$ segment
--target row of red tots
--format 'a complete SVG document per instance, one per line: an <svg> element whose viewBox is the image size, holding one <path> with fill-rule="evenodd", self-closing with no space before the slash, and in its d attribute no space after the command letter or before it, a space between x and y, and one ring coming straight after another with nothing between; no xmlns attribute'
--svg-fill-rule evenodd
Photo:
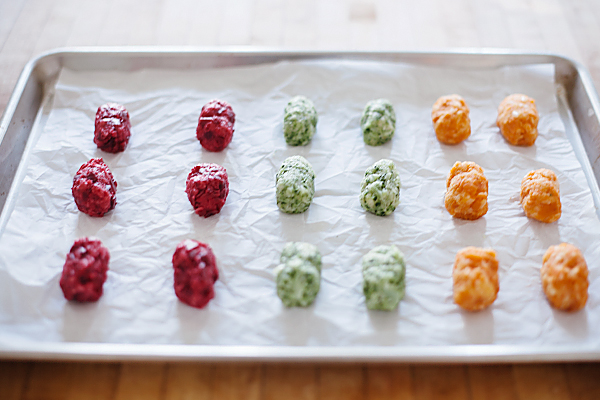
<svg viewBox="0 0 600 400"><path fill-rule="evenodd" d="M552 246L545 255L541 271L544 290L551 304L557 308L570 311L582 308L587 300L587 266L580 251L575 246L564 244ZM462 250L457 254L453 270L454 299L461 307L473 311L485 308L495 301L498 290L497 261L493 250L470 247ZM218 278L215 256L208 245L188 238L178 245L173 256L175 294L187 305L202 308L214 297L213 285ZM81 302L96 301L101 295L108 268L109 253L99 240L84 238L76 241L67 256L60 282L65 298ZM466 219L476 219L487 213L487 180L478 164L469 162L457 162L449 174L444 205L454 217ZM93 159L81 166L74 178L72 192L79 210L91 216L100 217L115 207L117 184L107 165L100 159ZM200 164L193 168L186 181L186 193L197 214L206 217L219 213L228 195L228 177L224 168L216 164ZM523 180L521 190L521 201L527 216L545 222L555 222L560 216L560 201L556 176L551 170L531 171ZM536 141L538 116L534 100L522 95L511 95L500 104L497 122L503 135L511 144L530 146ZM223 101L214 100L203 106L198 122L196 135L202 146L210 151L221 151L231 142L234 130L235 114L229 104ZM439 98L432 108L432 119L437 138L445 144L458 144L470 136L469 110L463 99L456 94ZM109 103L99 107L95 120L94 142L101 150L112 153L123 152L129 141L131 127L128 112L119 104Z"/></svg>

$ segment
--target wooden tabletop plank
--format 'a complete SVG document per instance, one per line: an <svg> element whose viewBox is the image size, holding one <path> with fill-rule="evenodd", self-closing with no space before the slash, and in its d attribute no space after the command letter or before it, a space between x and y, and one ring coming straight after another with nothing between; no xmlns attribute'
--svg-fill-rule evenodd
<svg viewBox="0 0 600 400"><path fill-rule="evenodd" d="M6 39L13 29L14 26L25 5L26 0L14 0L12 1L4 1L0 2L0 51L2 51L6 41Z"/></svg>
<svg viewBox="0 0 600 400"><path fill-rule="evenodd" d="M377 22L380 45L382 50L395 51L417 50L416 39L416 35L411 24L412 15L407 11L402 2L397 2L390 1L377 3Z"/></svg>
<svg viewBox="0 0 600 400"><path fill-rule="evenodd" d="M405 4L407 11L412 17L409 21L411 29L415 34L417 48L424 50L431 49L437 49L449 47L458 47L448 39L448 32L446 32L444 22L445 16L442 12L440 3L436 0L423 0L421 1L410 1Z"/></svg>
<svg viewBox="0 0 600 400"><path fill-rule="evenodd" d="M319 374L317 369L310 365L278 364L264 366L264 395L261 397L266 400L292 399L305 400L314 400L318 399L318 384Z"/></svg>
<svg viewBox="0 0 600 400"><path fill-rule="evenodd" d="M515 382L515 387L520 398L531 400L541 400L545 399L562 400L566 400L571 399L567 382L566 373L565 369L563 365L517 365L513 367L513 371Z"/></svg>
<svg viewBox="0 0 600 400"><path fill-rule="evenodd" d="M68 392L72 381L72 376L74 369L78 367L76 364L65 362L50 362L48 363L34 363L30 372L26 380L21 399L24 400L36 400L40 399L51 400L63 400Z"/></svg>
<svg viewBox="0 0 600 400"><path fill-rule="evenodd" d="M113 398L115 400L162 400L166 387L166 363L126 363L121 366L119 377Z"/></svg>
<svg viewBox="0 0 600 400"><path fill-rule="evenodd" d="M283 45L283 32L285 24L285 16L284 12L286 8L286 4L277 0L256 0L253 11L251 31L251 42L258 46L270 47L272 48Z"/></svg>
<svg viewBox="0 0 600 400"><path fill-rule="evenodd" d="M546 50L545 44L541 33L536 22L535 16L531 11L531 6L529 1L517 0L506 0L503 2L504 14L508 24L508 33L511 38L512 47L527 50L539 49L540 50Z"/></svg>
<svg viewBox="0 0 600 400"><path fill-rule="evenodd" d="M351 48L349 37L349 15L347 2L340 0L331 0L329 1L320 1L316 3L315 14L318 40L316 44L317 49L325 50L330 49L347 50Z"/></svg>
<svg viewBox="0 0 600 400"><path fill-rule="evenodd" d="M212 364L198 363L184 363L180 364L174 363L167 364L167 372L165 394L164 400L211 400L214 384L214 367Z"/></svg>
<svg viewBox="0 0 600 400"><path fill-rule="evenodd" d="M20 400L24 391L25 385L27 381L33 364L31 363L8 361L0 362L0 399L7 400Z"/></svg>
<svg viewBox="0 0 600 400"><path fill-rule="evenodd" d="M94 46L98 44L102 31L104 25L109 17L110 9L106 5L104 6L96 2L80 1L77 5L77 18L73 21L70 34L60 46Z"/></svg>
<svg viewBox="0 0 600 400"><path fill-rule="evenodd" d="M600 87L600 49L595 41L589 38L600 38L600 17L596 16L589 2L583 2L579 1L567 2L560 2L561 9L560 13L566 21L573 35L577 47L582 58L581 60L587 67L595 82L597 91Z"/></svg>
<svg viewBox="0 0 600 400"><path fill-rule="evenodd" d="M164 0L146 0L142 7L138 6L135 12L131 13L129 20L130 29L128 35L128 41L123 44L127 45L144 46L154 45L158 44L158 31L157 26L160 20L163 8ZM193 14L189 13L187 16L188 20L192 18ZM185 40L185 35L182 39ZM182 32L178 30L179 34ZM183 32L184 35L188 33Z"/></svg>
<svg viewBox="0 0 600 400"><path fill-rule="evenodd" d="M69 37L75 21L78 17L78 0L64 0L64 2L55 5L50 12L49 18L44 25L39 37L33 50L33 54L39 54L55 48L57 43L65 43Z"/></svg>
<svg viewBox="0 0 600 400"><path fill-rule="evenodd" d="M366 393L363 399L372 400L411 400L415 398L413 393L412 376L411 368L407 366L383 365L366 366L366 377L365 375Z"/></svg>
<svg viewBox="0 0 600 400"><path fill-rule="evenodd" d="M193 21L189 31L186 44L196 46L217 46L219 38L222 21L227 16L225 16L220 2L214 1L198 1L195 9L195 13L192 17Z"/></svg>
<svg viewBox="0 0 600 400"><path fill-rule="evenodd" d="M116 363L71 363L69 382L68 388L64 393L64 400L78 400L82 399L99 400L112 400L115 395L121 370L120 364Z"/></svg>
<svg viewBox="0 0 600 400"><path fill-rule="evenodd" d="M345 365L341 366L324 366L320 367L319 380L319 398L331 400L355 400L364 399L366 394L365 375L365 368L360 365L352 365L348 366Z"/></svg>
<svg viewBox="0 0 600 400"><path fill-rule="evenodd" d="M585 400L595 400L600 399L600 387L599 383L600 377L600 369L598 363L574 363L565 365L568 389L572 399Z"/></svg>
<svg viewBox="0 0 600 400"><path fill-rule="evenodd" d="M297 49L305 49L314 48L317 43L318 32L317 27L317 20L314 15L316 8L317 0L290 0L285 3L283 32L283 45L290 48Z"/></svg>
<svg viewBox="0 0 600 400"><path fill-rule="evenodd" d="M470 2L472 17L477 28L477 33L481 46L487 48L512 48L516 46L513 43L511 35L509 33L509 26L508 19L506 15L502 0L483 0L485 1Z"/></svg>
<svg viewBox="0 0 600 400"><path fill-rule="evenodd" d="M565 55L579 61L583 59L576 41L563 15L563 10L560 4L560 0L532 0L532 8L538 28L540 31L546 47L549 51Z"/></svg>
<svg viewBox="0 0 600 400"><path fill-rule="evenodd" d="M443 17L441 20L449 44L454 47L460 47L464 48L475 47L481 47L482 43L478 34L478 29L476 21L478 19L474 17L472 9L471 2L467 0L458 0L450 2L441 2L441 13Z"/></svg>
<svg viewBox="0 0 600 400"><path fill-rule="evenodd" d="M512 367L509 365L493 365L483 366L477 365L468 367L468 379L470 387L471 395L473 399L499 400L515 400L519 398L515 388L515 384Z"/></svg>
<svg viewBox="0 0 600 400"><path fill-rule="evenodd" d="M252 0L221 0L218 5L222 8L221 12L222 14L221 23L219 27L218 45L226 46L242 46L251 44L251 21L253 2Z"/></svg>
<svg viewBox="0 0 600 400"><path fill-rule="evenodd" d="M245 399L250 400L257 400L262 398L262 367L254 365L239 365L228 363L226 364L218 364L215 366L214 377L215 382L213 392L213 398L223 400Z"/></svg>
<svg viewBox="0 0 600 400"><path fill-rule="evenodd" d="M469 390L467 374L467 368L464 366L422 366L414 369L413 382L415 386L415 400L430 400L445 399L450 400L457 399L466 399L469 395Z"/></svg>
<svg viewBox="0 0 600 400"><path fill-rule="evenodd" d="M197 11L195 7L197 2L193 0L174 0L167 2L162 2L161 6L158 13L155 25L148 24L148 28L153 29L155 37L153 42L157 44L166 46L171 45L177 45L185 42L189 30L192 24L197 23L202 24L202 20L196 21L193 12ZM143 36L149 36L146 31ZM155 6L159 2L154 2Z"/></svg>

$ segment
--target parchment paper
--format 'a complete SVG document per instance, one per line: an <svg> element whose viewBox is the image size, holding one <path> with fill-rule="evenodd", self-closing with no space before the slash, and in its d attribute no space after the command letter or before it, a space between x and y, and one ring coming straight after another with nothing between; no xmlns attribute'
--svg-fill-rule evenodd
<svg viewBox="0 0 600 400"><path fill-rule="evenodd" d="M600 283L598 267L600 225L585 176L569 142L558 112L552 65L477 70L425 68L393 63L326 60L195 71L81 72L62 70L49 114L29 157L25 175L15 194L15 206L0 240L0 344L20 340L63 342L171 343L263 345L430 345L484 343L505 344L600 344ZM590 269L589 302L584 310L571 314L552 310L544 297L538 272L547 247L565 241L582 248ZM456 251L470 245L495 248L499 261L500 293L492 307L476 314L462 311L453 303L451 271ZM322 285L314 305L305 309L285 309L276 295L273 271L286 241L307 241L317 245L323 256ZM58 285L66 253L76 238L94 236L101 239L112 255L103 297L95 304L67 303ZM188 237L209 243L217 256L220 277L215 286L216 296L202 311L180 303L174 295L171 258L177 244ZM361 256L379 244L396 244L407 258L407 296L393 312L367 311L362 293ZM454 220L443 207L446 176L454 161L474 161L482 166L489 181L489 213L477 221ZM103 157L118 181L117 207L103 218L92 218L78 211L71 196L72 179L79 166L93 157ZM316 171L316 195L310 209L300 216L279 213L275 200L274 176L285 157L297 154L307 157ZM383 157L395 161L402 179L401 204L390 217L377 217L362 210L357 197L365 169ZM193 165L211 161L225 166L230 178L230 194L220 214L204 219L194 214L184 191L186 177ZM528 171L544 167L554 170L559 178L563 213L558 223L546 224L527 219L519 204L520 181ZM495 124L498 103L511 93L524 93L536 99L540 114L539 137L533 148L508 146ZM437 96L459 92L471 108L472 136L457 146L441 145L435 138L429 113ZM229 101L237 115L233 142L221 154L203 151L194 133L201 106L214 97ZM96 107L109 101L125 104L132 118L132 137L126 152L113 155L98 150L92 140ZM320 116L316 134L307 147L287 147L282 134L283 108L291 96L302 94L313 100ZM397 131L391 143L378 147L365 146L358 123L365 103L376 98L389 98L397 113Z"/></svg>

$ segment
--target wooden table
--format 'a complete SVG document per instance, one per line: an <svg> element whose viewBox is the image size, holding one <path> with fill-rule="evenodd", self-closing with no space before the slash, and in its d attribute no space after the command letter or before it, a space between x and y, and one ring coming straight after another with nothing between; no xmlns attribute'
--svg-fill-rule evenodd
<svg viewBox="0 0 600 400"><path fill-rule="evenodd" d="M30 58L46 50L67 46L142 45L237 46L264 46L280 49L373 50L441 50L460 47L495 47L560 53L581 62L590 70L596 87L600 87L600 0L287 0L111 0L103 1L59 0L0 0L0 110L4 110L21 69ZM79 363L0 361L0 399L287 399L481 399L600 399L600 363L577 364L457 365L378 365L182 363Z"/></svg>

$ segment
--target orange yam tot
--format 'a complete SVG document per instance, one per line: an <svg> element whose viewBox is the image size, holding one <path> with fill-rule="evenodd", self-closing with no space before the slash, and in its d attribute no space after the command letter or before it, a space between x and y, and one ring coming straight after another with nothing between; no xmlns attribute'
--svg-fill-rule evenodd
<svg viewBox="0 0 600 400"><path fill-rule="evenodd" d="M538 129L539 115L534 100L526 95L520 94L514 94L505 98L500 104L498 109L497 124L504 138L512 145L525 146L530 146L534 144L538 134Z"/></svg>
<svg viewBox="0 0 600 400"><path fill-rule="evenodd" d="M528 173L522 180L520 196L523 208L527 217L532 218L545 223L552 223L559 219L561 215L561 205L558 180L554 172L548 169L539 169Z"/></svg>
<svg viewBox="0 0 600 400"><path fill-rule="evenodd" d="M496 254L494 250L474 247L468 247L461 250L457 253L453 269L453 292L454 302L464 309L471 311L478 311L486 308L494 302L497 296L499 290L498 271L498 262L496 258Z"/></svg>
<svg viewBox="0 0 600 400"><path fill-rule="evenodd" d="M450 172L446 183L447 189L444 200L445 206L449 213L454 217L467 220L475 220L486 214L488 210L487 198L488 192L488 183L487 179L483 174L483 170L478 164L471 162L456 162Z"/></svg>
<svg viewBox="0 0 600 400"><path fill-rule="evenodd" d="M585 260L580 250L576 247L567 243L562 244L550 247L544 255L541 271L540 270L543 289L550 304L557 309L565 311L576 311L581 309L585 306L588 296L588 268Z"/></svg>
<svg viewBox="0 0 600 400"><path fill-rule="evenodd" d="M471 133L469 110L464 100L460 95L455 95L441 96L433 105L431 115L435 132L438 140L443 143L448 144L456 144L461 142L469 137Z"/></svg>

